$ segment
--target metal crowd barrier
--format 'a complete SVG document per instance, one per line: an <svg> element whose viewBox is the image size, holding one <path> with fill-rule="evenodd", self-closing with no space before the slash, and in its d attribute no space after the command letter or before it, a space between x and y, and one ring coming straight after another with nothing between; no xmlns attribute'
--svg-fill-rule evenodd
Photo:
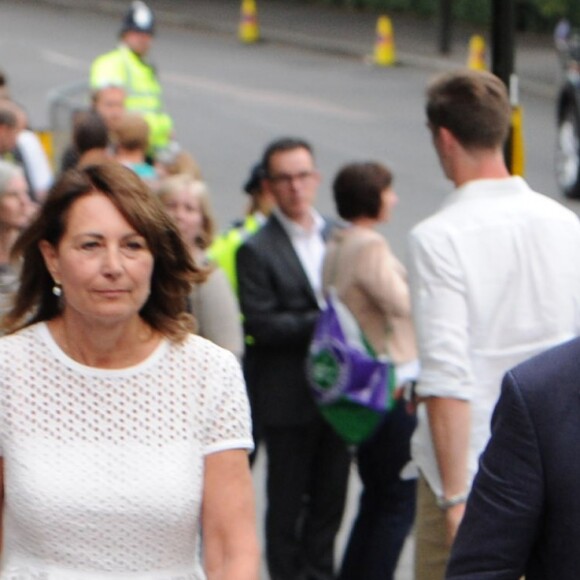
<svg viewBox="0 0 580 580"><path fill-rule="evenodd" d="M54 89L48 93L49 119L49 129L36 131L40 138L53 166L57 171L60 166L62 155L71 142L73 125L76 114L90 108L90 89L87 81L83 80L68 84Z"/></svg>

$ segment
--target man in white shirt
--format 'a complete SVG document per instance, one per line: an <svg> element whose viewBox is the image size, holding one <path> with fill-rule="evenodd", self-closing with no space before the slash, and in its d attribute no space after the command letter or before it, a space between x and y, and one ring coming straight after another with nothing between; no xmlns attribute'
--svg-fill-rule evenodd
<svg viewBox="0 0 580 580"><path fill-rule="evenodd" d="M477 468L478 457L488 441L491 414L498 397L502 374L519 362L578 334L580 327L580 262L575 255L580 243L580 223L574 214L549 198L532 191L521 178L510 176L503 157L503 146L509 132L511 108L504 84L491 73L466 70L439 75L427 90L427 116L433 142L444 172L456 187L439 212L417 225L410 234L411 286L422 371L416 393L421 402L418 407L418 426L412 441L413 456L420 470L416 530L416 580L443 579L450 547L463 514L465 501Z"/></svg>
<svg viewBox="0 0 580 580"><path fill-rule="evenodd" d="M346 493L350 459L346 446L321 416L309 391L305 365L309 343L322 303L322 263L325 239L331 225L313 207L320 179L310 145L301 139L283 138L272 143L267 147L262 160L264 175L262 185L275 199L277 206L261 229L242 244L237 253L237 271L240 301L246 335L252 339L246 347L244 366L254 416L258 418L268 455L266 532L266 555L271 580L334 580L334 542L341 522Z"/></svg>

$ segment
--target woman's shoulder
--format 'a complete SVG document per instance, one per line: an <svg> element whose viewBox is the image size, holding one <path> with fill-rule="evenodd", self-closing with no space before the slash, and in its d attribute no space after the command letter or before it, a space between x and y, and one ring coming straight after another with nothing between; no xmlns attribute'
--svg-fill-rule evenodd
<svg viewBox="0 0 580 580"><path fill-rule="evenodd" d="M0 337L0 353L11 352L17 353L25 345L37 344L42 342L42 334L45 327L45 323L36 323L15 332Z"/></svg>
<svg viewBox="0 0 580 580"><path fill-rule="evenodd" d="M45 359L46 349L47 343L43 336L44 323L38 323L25 328L10 334L0 337L0 372L8 371L9 373L13 372L17 368L32 368L39 363L39 359Z"/></svg>
<svg viewBox="0 0 580 580"><path fill-rule="evenodd" d="M182 341L177 343L172 343L171 351L179 356L184 357L196 362L205 361L208 363L229 365L234 364L238 364L236 358L231 352L196 334L188 334L186 338Z"/></svg>
<svg viewBox="0 0 580 580"><path fill-rule="evenodd" d="M358 253L365 252L390 252L389 245L385 237L377 231L370 228L358 227L353 227L345 230L337 241L339 244L344 242L345 248L350 248L350 251Z"/></svg>

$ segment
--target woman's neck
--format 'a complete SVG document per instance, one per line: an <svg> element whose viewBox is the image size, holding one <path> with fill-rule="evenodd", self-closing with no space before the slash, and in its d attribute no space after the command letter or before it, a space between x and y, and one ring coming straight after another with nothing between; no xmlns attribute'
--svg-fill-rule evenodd
<svg viewBox="0 0 580 580"><path fill-rule="evenodd" d="M116 160L122 163L130 163L137 164L145 162L143 152L139 150L131 150L123 149L117 151Z"/></svg>
<svg viewBox="0 0 580 580"><path fill-rule="evenodd" d="M366 217L360 217L350 221L353 226L369 229L373 229L378 225L378 220L374 218Z"/></svg>
<svg viewBox="0 0 580 580"><path fill-rule="evenodd" d="M0 225L0 263L5 264L10 262L10 253L13 246L20 232L20 229L10 228L5 228Z"/></svg>
<svg viewBox="0 0 580 580"><path fill-rule="evenodd" d="M161 339L161 335L147 324L141 317L137 316L123 323L109 325L93 321L85 320L65 312L62 316L49 322L48 326L56 342L69 357L78 362L90 367L116 369L133 366L143 361L155 350Z"/></svg>

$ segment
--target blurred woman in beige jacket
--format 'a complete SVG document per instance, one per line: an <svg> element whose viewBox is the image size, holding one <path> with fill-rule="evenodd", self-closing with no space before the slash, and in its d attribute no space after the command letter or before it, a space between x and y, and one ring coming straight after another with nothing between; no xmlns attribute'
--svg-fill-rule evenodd
<svg viewBox="0 0 580 580"><path fill-rule="evenodd" d="M358 514L351 533L341 570L339 580L388 580L392 578L404 543L414 518L416 473L410 464L410 440L415 424L415 417L407 412L404 400L399 397L403 386L415 380L418 373L417 353L411 315L410 297L404 267L392 253L386 240L375 228L390 219L397 198L392 186L392 173L378 162L346 164L337 175L332 186L338 213L349 225L335 232L328 245L324 264L323 281L325 290L334 285L340 299L351 311L376 353L390 356L396 364L398 400L372 437L359 446L357 453L358 468L363 485Z"/></svg>

